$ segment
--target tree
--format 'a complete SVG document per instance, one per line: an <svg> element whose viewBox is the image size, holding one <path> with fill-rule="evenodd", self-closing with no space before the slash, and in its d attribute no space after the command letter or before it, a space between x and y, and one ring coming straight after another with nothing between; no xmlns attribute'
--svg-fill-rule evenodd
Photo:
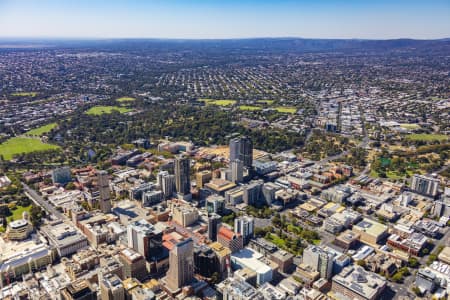
<svg viewBox="0 0 450 300"><path fill-rule="evenodd" d="M393 279L391 280L397 283L399 283L403 281L403 274L400 272L398 272L394 274L391 279Z"/></svg>
<svg viewBox="0 0 450 300"><path fill-rule="evenodd" d="M218 272L214 272L211 276L211 283L214 284L218 283L220 279L220 274Z"/></svg>
<svg viewBox="0 0 450 300"><path fill-rule="evenodd" d="M76 187L74 183L73 182L70 182L64 187L68 190L74 190Z"/></svg>
<svg viewBox="0 0 450 300"><path fill-rule="evenodd" d="M413 257L411 257L408 261L408 263L409 267L414 268L418 268L416 267L420 264L419 263L417 259Z"/></svg>
<svg viewBox="0 0 450 300"><path fill-rule="evenodd" d="M359 260L356 262L358 266L360 266L364 268L366 268L366 261L364 260Z"/></svg>

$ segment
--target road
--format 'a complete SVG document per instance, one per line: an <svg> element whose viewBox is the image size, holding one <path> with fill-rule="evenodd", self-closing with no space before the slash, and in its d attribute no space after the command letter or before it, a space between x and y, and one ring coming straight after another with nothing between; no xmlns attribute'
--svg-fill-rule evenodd
<svg viewBox="0 0 450 300"><path fill-rule="evenodd" d="M36 204L40 206L45 210L46 210L49 215L52 215L56 217L61 220L68 220L68 218L57 210L56 209L56 208L49 203L41 196L34 190L24 183L22 182L25 194Z"/></svg>

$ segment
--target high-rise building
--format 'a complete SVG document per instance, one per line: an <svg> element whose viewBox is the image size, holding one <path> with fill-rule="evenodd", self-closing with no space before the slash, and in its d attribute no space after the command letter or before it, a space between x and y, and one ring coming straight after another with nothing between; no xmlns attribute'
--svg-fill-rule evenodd
<svg viewBox="0 0 450 300"><path fill-rule="evenodd" d="M422 175L415 174L412 179L411 186L411 190L420 194L428 196L434 197L437 195L440 182L437 178L434 178Z"/></svg>
<svg viewBox="0 0 450 300"><path fill-rule="evenodd" d="M83 279L79 279L72 282L66 287L61 290L61 299L66 300L97 300L97 295L95 291L90 287L88 281Z"/></svg>
<svg viewBox="0 0 450 300"><path fill-rule="evenodd" d="M111 210L111 203L110 194L109 181L108 174L106 171L102 170L97 172L97 184L99 192L99 206L100 210L104 213L109 213Z"/></svg>
<svg viewBox="0 0 450 300"><path fill-rule="evenodd" d="M246 243L253 237L254 229L254 218L252 217L246 216L242 216L237 218L234 220L234 229L235 233L241 234L244 240L244 243Z"/></svg>
<svg viewBox="0 0 450 300"><path fill-rule="evenodd" d="M51 174L52 174L52 180L54 184L58 183L63 185L71 181L72 180L71 175L71 171L70 167L61 167L53 170Z"/></svg>
<svg viewBox="0 0 450 300"><path fill-rule="evenodd" d="M233 232L232 230L222 225L219 229L217 236L217 242L218 242L225 247L229 248L231 251L233 253L242 249L243 249L243 239L241 234Z"/></svg>
<svg viewBox="0 0 450 300"><path fill-rule="evenodd" d="M151 206L159 203L162 201L164 196L162 191L158 190L154 190L156 191L148 191L143 193L142 196L142 205L145 207Z"/></svg>
<svg viewBox="0 0 450 300"><path fill-rule="evenodd" d="M243 201L248 205L256 206L261 202L262 198L262 188L264 183L263 180L255 180L251 182L243 187L243 192L244 190L243 197Z"/></svg>
<svg viewBox="0 0 450 300"><path fill-rule="evenodd" d="M136 278L139 280L143 280L147 276L146 263L144 256L131 249L127 248L120 252L119 257L120 262L123 264L123 274L124 278Z"/></svg>
<svg viewBox="0 0 450 300"><path fill-rule="evenodd" d="M192 239L189 238L174 245L174 246L170 252L169 263L169 269L165 278L165 282L167 287L170 291L177 291L184 286L188 285L192 282L194 273L194 259L193 248L194 244Z"/></svg>
<svg viewBox="0 0 450 300"><path fill-rule="evenodd" d="M212 194L206 198L206 209L208 213L215 213L220 214L224 211L225 207L225 198L222 196L216 194Z"/></svg>
<svg viewBox="0 0 450 300"><path fill-rule="evenodd" d="M165 199L172 197L174 193L176 188L175 185L175 176L166 171L162 171L158 173L157 182L160 187L161 191L163 192L164 198Z"/></svg>
<svg viewBox="0 0 450 300"><path fill-rule="evenodd" d="M229 144L230 152L230 158L229 156L230 161L232 161L238 159L242 161L244 166L250 168L252 168L253 156L253 144L250 138L246 137L238 137L240 138L235 138L231 139Z"/></svg>
<svg viewBox="0 0 450 300"><path fill-rule="evenodd" d="M218 229L221 224L221 219L220 215L213 213L208 216L208 236L209 240L214 241L218 240L217 239L217 237Z"/></svg>
<svg viewBox="0 0 450 300"><path fill-rule="evenodd" d="M243 180L243 163L241 160L237 159L230 161L231 177L231 181L235 183L241 183Z"/></svg>
<svg viewBox="0 0 450 300"><path fill-rule="evenodd" d="M320 272L320 277L327 279L330 279L332 275L333 265L333 255L319 247L312 245L304 249L303 256L303 263L312 267L314 271Z"/></svg>
<svg viewBox="0 0 450 300"><path fill-rule="evenodd" d="M113 274L107 274L109 275L104 276L100 282L100 288L101 300L125 300L125 292L124 287L120 279L117 275Z"/></svg>
<svg viewBox="0 0 450 300"><path fill-rule="evenodd" d="M163 234L161 230L157 229L151 224L144 220L141 220L128 224L127 231L128 243L128 247L133 249L142 255L148 260L153 260L158 257L163 253L162 238Z"/></svg>
<svg viewBox="0 0 450 300"><path fill-rule="evenodd" d="M190 194L190 187L191 189L190 180L190 159L186 157L177 157L175 160L175 176L176 190L179 195L186 195Z"/></svg>
<svg viewBox="0 0 450 300"><path fill-rule="evenodd" d="M211 277L215 272L219 273L220 270L219 267L218 259L215 253L209 246L205 245L194 245L194 257L195 273L205 277Z"/></svg>

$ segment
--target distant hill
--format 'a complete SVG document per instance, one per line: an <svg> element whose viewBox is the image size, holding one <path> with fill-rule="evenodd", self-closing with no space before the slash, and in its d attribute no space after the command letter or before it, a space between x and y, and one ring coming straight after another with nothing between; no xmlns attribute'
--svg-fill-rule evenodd
<svg viewBox="0 0 450 300"><path fill-rule="evenodd" d="M179 50L191 50L200 48L206 51L228 50L282 52L301 52L361 50L382 51L400 49L404 48L417 49L442 48L444 50L450 50L450 38L431 40L397 39L383 40L347 39L315 39L293 38L254 38L250 39L215 39L207 40L203 39L195 40L171 39L113 39L91 40L55 40L30 40L12 39L0 40L0 48L40 48L44 47L83 48L100 48L103 50L151 50L156 51Z"/></svg>

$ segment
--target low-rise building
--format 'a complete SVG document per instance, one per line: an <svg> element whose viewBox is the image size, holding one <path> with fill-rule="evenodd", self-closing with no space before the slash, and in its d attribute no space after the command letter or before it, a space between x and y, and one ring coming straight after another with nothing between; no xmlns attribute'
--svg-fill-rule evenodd
<svg viewBox="0 0 450 300"><path fill-rule="evenodd" d="M374 300L378 298L385 288L387 284L386 280L382 277L374 273L366 271L361 267L357 266L348 266L332 278L332 291L337 295L343 299Z"/></svg>
<svg viewBox="0 0 450 300"><path fill-rule="evenodd" d="M69 224L61 221L57 221L41 227L40 231L48 240L51 245L55 247L57 252L60 257L64 257L72 254L77 252L82 249L88 247L88 241L86 237L80 232L76 228Z"/></svg>
<svg viewBox="0 0 450 300"><path fill-rule="evenodd" d="M353 226L352 230L356 233L360 234L361 241L371 244L375 244L387 236L388 232L387 231L388 227L380 223L367 218L364 218L362 221Z"/></svg>

